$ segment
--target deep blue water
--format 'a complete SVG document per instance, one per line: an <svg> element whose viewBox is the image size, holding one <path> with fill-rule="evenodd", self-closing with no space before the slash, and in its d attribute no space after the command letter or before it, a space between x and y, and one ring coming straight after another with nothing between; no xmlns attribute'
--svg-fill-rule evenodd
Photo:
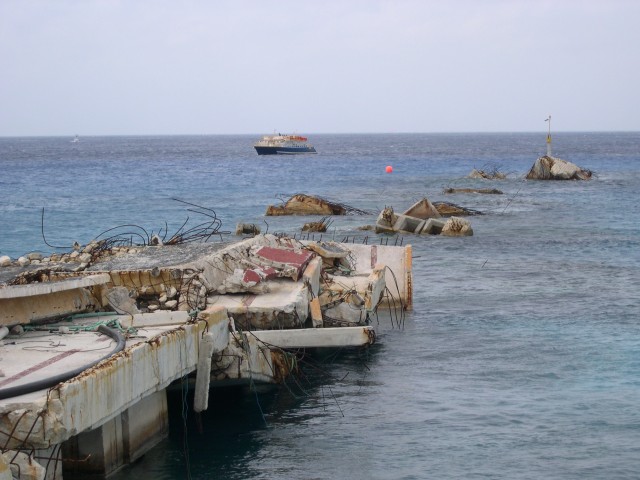
<svg viewBox="0 0 640 480"><path fill-rule="evenodd" d="M179 389L169 394L173 410L169 438L116 478L338 479L506 478L529 479L639 478L640 466L640 261L640 133L561 133L554 135L554 155L596 172L589 182L536 182L522 179L537 157L546 153L544 134L478 134L310 135L319 155L299 157L257 157L252 148L252 136L88 137L73 145L70 138L0 138L0 255L18 256L31 251L52 252L42 239L41 212L45 206L44 230L49 244L68 248L74 240L84 244L108 228L123 224L137 224L150 231L178 229L188 216L193 225L204 220L173 197L215 210L224 230L234 230L237 222L257 223L271 231L297 231L308 218L263 217L267 205L280 202L275 195L301 192L318 195L375 213L332 219L332 235L370 235L356 228L373 222L379 210L389 204L400 212L425 195L433 201L449 201L487 213L471 219L475 236L464 238L403 236L414 250L414 307L399 330L381 318L379 343L367 351L338 351L306 358L305 376L285 387L262 392L215 390L200 433L192 411L183 416ZM500 188L505 195L442 195L443 188L450 187ZM509 173L507 181L484 181L465 178L473 167ZM385 173L385 165L393 165L393 174Z"/></svg>

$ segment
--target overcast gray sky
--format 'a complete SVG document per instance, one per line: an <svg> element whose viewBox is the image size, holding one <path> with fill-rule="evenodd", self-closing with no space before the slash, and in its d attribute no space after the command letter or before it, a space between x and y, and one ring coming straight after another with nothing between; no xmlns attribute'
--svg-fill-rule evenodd
<svg viewBox="0 0 640 480"><path fill-rule="evenodd" d="M551 113L554 131L640 131L640 1L636 0L442 0L388 1L366 0L229 0L130 0L0 0L0 136L47 135L194 134L269 133L274 131L308 133L545 131L545 118Z"/></svg>

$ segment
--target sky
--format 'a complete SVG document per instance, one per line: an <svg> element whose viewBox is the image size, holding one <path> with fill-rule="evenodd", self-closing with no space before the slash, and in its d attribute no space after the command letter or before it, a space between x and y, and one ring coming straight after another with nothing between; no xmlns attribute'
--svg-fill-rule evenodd
<svg viewBox="0 0 640 480"><path fill-rule="evenodd" d="M534 132L547 130L546 118L551 114L553 131L640 131L640 1L636 0L273 0L0 0L0 136L220 134L318 133L471 132Z"/></svg>

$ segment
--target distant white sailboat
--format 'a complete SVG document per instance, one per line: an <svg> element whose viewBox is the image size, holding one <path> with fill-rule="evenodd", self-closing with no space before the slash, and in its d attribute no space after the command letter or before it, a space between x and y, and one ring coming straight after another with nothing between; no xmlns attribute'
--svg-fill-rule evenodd
<svg viewBox="0 0 640 480"><path fill-rule="evenodd" d="M71 140L71 143L79 143L80 141L78 136L77 134L73 140Z"/></svg>

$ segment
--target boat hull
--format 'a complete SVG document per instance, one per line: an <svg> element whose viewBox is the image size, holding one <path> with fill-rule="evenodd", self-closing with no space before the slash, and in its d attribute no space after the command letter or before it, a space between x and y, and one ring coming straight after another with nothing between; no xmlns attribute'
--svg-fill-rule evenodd
<svg viewBox="0 0 640 480"><path fill-rule="evenodd" d="M310 146L306 147L295 147L273 146L255 146L256 151L258 155L290 154L300 154L317 153L314 147Z"/></svg>

